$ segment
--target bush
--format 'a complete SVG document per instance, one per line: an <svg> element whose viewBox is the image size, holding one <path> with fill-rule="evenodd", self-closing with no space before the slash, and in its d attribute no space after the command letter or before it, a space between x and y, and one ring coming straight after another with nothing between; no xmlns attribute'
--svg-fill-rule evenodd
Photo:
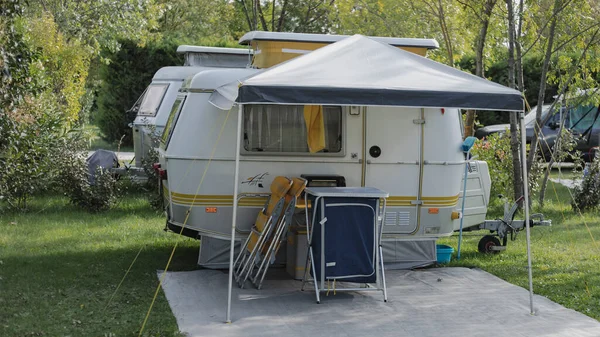
<svg viewBox="0 0 600 337"><path fill-rule="evenodd" d="M600 156L598 152L596 152L596 156L587 169L587 173L584 176L580 185L575 187L573 191L572 209L583 212L596 209L600 204Z"/></svg>
<svg viewBox="0 0 600 337"><path fill-rule="evenodd" d="M122 139L124 145L132 145L132 129L128 126L135 118L135 114L128 112L150 82L155 72L165 66L183 65L183 56L176 53L177 43L168 41L150 44L144 47L140 47L134 41L121 41L121 48L118 52L105 55L111 62L101 67L100 72L102 83L99 89L97 98L98 110L92 117L93 121L99 128L108 142L115 143Z"/></svg>
<svg viewBox="0 0 600 337"><path fill-rule="evenodd" d="M71 151L81 150L71 143L72 133L67 131L76 120L81 106L78 101L84 85L83 79L87 73L87 57L81 51L81 45L75 40L68 41L57 30L51 16L22 18L23 6L18 1L10 0L0 10L0 65L2 77L0 84L0 153L0 166L2 170L0 177L0 199L13 208L25 209L30 196L53 187L53 183L60 174L59 163L63 161L60 149L65 148Z"/></svg>
<svg viewBox="0 0 600 337"><path fill-rule="evenodd" d="M158 153L153 147L142 160L142 166L147 177L148 178L144 184L143 188L146 193L149 203L153 209L157 210L161 210L164 208L163 199L161 193L159 190L160 186L158 182L158 176L157 172L153 169L153 164L158 162Z"/></svg>
<svg viewBox="0 0 600 337"><path fill-rule="evenodd" d="M11 208L27 209L27 200L32 194L41 192L49 188L53 180L59 173L56 163L62 159L57 155L56 150L62 147L72 148L67 140L67 135L62 126L63 121L60 114L55 111L44 103L45 98L27 98L25 103L19 105L18 109L13 112L0 117L0 130L4 138L0 151L0 166L2 170L0 177L0 198L7 202Z"/></svg>
<svg viewBox="0 0 600 337"><path fill-rule="evenodd" d="M475 144L471 152L472 156L477 156L476 160L487 161L491 180L491 190L490 195L492 199L498 195L506 196L510 200L514 200L513 177L513 168L512 155L510 143L510 137L508 131L504 134L495 133L491 135L484 140L478 140ZM539 181L543 171L543 167L540 160L536 160L533 164L529 173L529 189L530 195L539 190Z"/></svg>
<svg viewBox="0 0 600 337"><path fill-rule="evenodd" d="M94 183L90 184L88 167L85 156L82 152L75 152L67 150L63 150L63 156L66 160L61 164L60 186L63 192L68 196L71 203L84 209L91 212L97 212L110 209L116 202L120 194L121 189L115 176L109 169L105 169L98 167L95 173Z"/></svg>
<svg viewBox="0 0 600 337"><path fill-rule="evenodd" d="M476 142L471 151L473 156L477 156L477 160L487 161L491 180L491 190L490 194L492 198L500 194L506 196L513 196L513 177L512 158L510 146L510 137L498 134L492 134L484 141L480 140Z"/></svg>

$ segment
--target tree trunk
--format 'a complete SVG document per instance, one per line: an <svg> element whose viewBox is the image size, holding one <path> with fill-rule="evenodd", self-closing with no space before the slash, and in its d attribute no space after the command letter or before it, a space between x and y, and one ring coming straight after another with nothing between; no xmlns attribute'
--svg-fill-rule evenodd
<svg viewBox="0 0 600 337"><path fill-rule="evenodd" d="M283 27L284 21L285 20L286 10L287 0L284 0L282 6L281 12L279 17L277 31L280 32L281 32Z"/></svg>
<svg viewBox="0 0 600 337"><path fill-rule="evenodd" d="M551 169L558 155L558 152L561 151L562 133L564 126L566 116L563 112L560 119L560 123L557 136L550 159L548 163L548 168L545 172L543 180L541 185L539 197L539 202L541 207L543 207L544 203L547 186ZM563 98L563 105L565 104L564 97Z"/></svg>
<svg viewBox="0 0 600 337"><path fill-rule="evenodd" d="M271 27L271 31L275 31L275 14L276 0L273 0L272 5Z"/></svg>
<svg viewBox="0 0 600 337"><path fill-rule="evenodd" d="M516 71L518 90L524 93L525 90L524 85L524 78L522 62L522 47L521 42L522 30L523 16L524 4L524 0L520 0L519 2L518 19L517 34L515 38L516 63L516 67L517 73Z"/></svg>
<svg viewBox="0 0 600 337"><path fill-rule="evenodd" d="M522 188L528 188L527 186L523 186L523 179L521 169L521 163L519 151L520 145L517 122L518 120L517 112L510 112L510 140L513 169L513 186L514 200L520 198L523 192ZM514 88L516 87L515 78L515 60L514 56L515 50L515 29L514 12L512 0L506 0L508 19L508 36L509 40L508 57L508 67L509 71L508 75L509 83L509 87ZM525 130L521 130L521 132L525 132Z"/></svg>
<svg viewBox="0 0 600 337"><path fill-rule="evenodd" d="M447 51L448 65L452 67L454 66L454 62L453 49L452 43L449 31L446 23L444 10L442 0L438 0L437 4L438 8L438 18L444 39Z"/></svg>
<svg viewBox="0 0 600 337"><path fill-rule="evenodd" d="M239 0L239 2L242 6L243 11L248 24L249 29L250 31L255 30L254 27L254 26L250 17L250 15L246 5L245 0Z"/></svg>
<svg viewBox="0 0 600 337"><path fill-rule="evenodd" d="M497 0L487 0L484 5L484 9L482 13L475 13L480 15L480 21L481 25L479 31L476 41L475 49L476 53L475 61L476 67L476 76L484 78L485 67L484 60L484 50L491 16L493 9L497 2ZM465 138L473 135L474 131L474 126L476 115L476 110L466 110L465 131Z"/></svg>
<svg viewBox="0 0 600 337"><path fill-rule="evenodd" d="M257 8L259 19L260 17L261 24L264 31L269 31L268 26L265 19L260 1L258 0L257 1L256 8Z"/></svg>
<svg viewBox="0 0 600 337"><path fill-rule="evenodd" d="M473 136L474 132L474 124L476 115L476 111L474 110L468 110L467 109L466 114L464 129L464 138L471 136Z"/></svg>
<svg viewBox="0 0 600 337"><path fill-rule="evenodd" d="M484 53L485 43L487 36L491 15L497 1L498 0L487 0L484 6L483 14L481 14L480 21L481 24L478 35L476 39L476 57L475 61L476 65L476 75L480 77L484 77Z"/></svg>
<svg viewBox="0 0 600 337"><path fill-rule="evenodd" d="M545 98L545 94L547 78L547 74L552 53L557 18L557 14L560 8L561 0L555 0L553 10L553 14L550 25L544 61L541 71L540 86L538 96L538 101L536 113L536 122L534 126L534 134L531 141L530 150L527 160L528 171L530 171L537 151L538 141L540 134L542 108Z"/></svg>

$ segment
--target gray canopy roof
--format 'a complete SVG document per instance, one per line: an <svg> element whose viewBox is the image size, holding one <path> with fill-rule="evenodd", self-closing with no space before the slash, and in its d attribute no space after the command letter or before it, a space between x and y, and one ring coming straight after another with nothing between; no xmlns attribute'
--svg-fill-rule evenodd
<svg viewBox="0 0 600 337"><path fill-rule="evenodd" d="M360 35L355 35L271 68L261 73L240 82L237 102L244 104L283 104L364 105L463 108L491 110L519 111L523 109L523 99L520 92L403 50L398 49ZM225 96L230 99L235 99L229 91ZM217 90L216 94L223 90Z"/></svg>

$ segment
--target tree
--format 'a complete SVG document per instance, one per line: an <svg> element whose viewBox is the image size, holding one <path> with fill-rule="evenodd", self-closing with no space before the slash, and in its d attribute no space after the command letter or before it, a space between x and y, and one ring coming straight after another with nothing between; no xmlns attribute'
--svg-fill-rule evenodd
<svg viewBox="0 0 600 337"><path fill-rule="evenodd" d="M521 186L523 186L523 179L521 169L521 163L519 151L520 147L520 143L517 124L518 116L518 112L510 111L510 144L512 157L513 179L513 186L514 200L518 200L523 193ZM509 87L516 88L516 81L515 76L516 70L515 59L516 31L513 4L513 0L506 0L508 24L508 66ZM525 130L521 130L521 132L525 132Z"/></svg>
<svg viewBox="0 0 600 337"><path fill-rule="evenodd" d="M68 151L79 151L69 141L71 134L67 132L73 120L73 112L78 109L77 75L86 74L79 66L81 59L76 46L69 43L55 30L54 22L43 17L24 17L23 3L18 0L3 0L0 9L0 65L2 69L2 80L0 84L0 163L2 170L0 177L0 201L4 201L15 208L26 208L28 198L33 194L48 189L59 174L56 163L64 159L57 156L57 149L62 148Z"/></svg>
<svg viewBox="0 0 600 337"><path fill-rule="evenodd" d="M70 39L78 39L93 52L97 53L103 48L114 50L118 49L118 39L134 39L142 43L146 41L151 30L157 28L157 20L162 8L152 0L122 0L100 1L76 0L39 0L30 2L26 8L26 16L39 16L45 13L51 14L55 21L60 32Z"/></svg>
<svg viewBox="0 0 600 337"><path fill-rule="evenodd" d="M235 4L244 17L248 30L261 30L266 31L308 33L329 33L332 27L330 19L330 13L334 7L334 0L308 0L304 1L298 0L263 1L255 0L236 0Z"/></svg>
<svg viewBox="0 0 600 337"><path fill-rule="evenodd" d="M440 51L432 53L428 56L436 60L453 66L457 60L457 56L469 50L470 40L472 36L460 7L454 1L444 0L411 1L383 0L338 0L336 4L336 23L335 32L343 34L353 34L358 33L367 35L424 38L433 38L441 42Z"/></svg>
<svg viewBox="0 0 600 337"><path fill-rule="evenodd" d="M433 18L438 22L441 34L442 34L447 56L446 63L450 66L454 67L454 54L453 39L452 39L447 16L447 11L445 8L450 6L450 3L446 3L442 0L425 0L420 4L424 5L420 11L415 2L411 2L415 10L424 13Z"/></svg>
<svg viewBox="0 0 600 337"><path fill-rule="evenodd" d="M564 129L565 117L563 114L558 131L558 136L553 147L551 157L548 162L548 168L552 167L555 162L560 162L571 158L567 158L570 156L569 152L573 151L577 143L576 137L568 131ZM565 78L564 84L569 83L579 73L577 70L581 64L587 57L587 53L590 47L596 44L600 32L600 28L597 28L586 45L580 57L576 63L570 65L570 70ZM545 172L540 191L539 198L539 202L543 207L547 183L549 179L550 169L545 171ZM600 90L594 84L594 92L590 93L585 101L590 101L597 106L598 104L598 91ZM560 96L563 101L558 103L563 106L569 106L570 102L568 102L566 95L566 85L564 85ZM581 100L581 97L575 97L575 100ZM574 160L577 162L578 158Z"/></svg>
<svg viewBox="0 0 600 337"><path fill-rule="evenodd" d="M115 143L122 140L124 145L130 145L132 141L132 130L128 125L134 120L135 114L127 113L144 89L150 83L155 72L162 67L170 65L183 64L182 55L176 53L177 43L173 41L150 42L145 46L140 48L135 41L123 40L118 43L122 46L117 53L107 53L106 57L112 60L109 64L103 65L100 72L102 84L98 91L98 110L95 117L95 121L107 141Z"/></svg>
<svg viewBox="0 0 600 337"><path fill-rule="evenodd" d="M25 28L30 48L38 51L44 56L39 60L41 64L33 65L42 67L39 72L39 80L43 82L46 89L51 90L60 111L69 125L73 125L78 119L79 113L82 108L81 99L84 94L90 59L90 56L78 39L68 39L60 32L51 15L46 13L39 17L29 17Z"/></svg>
<svg viewBox="0 0 600 337"><path fill-rule="evenodd" d="M475 40L475 75L480 77L485 78L485 64L484 51L490 23L492 18L492 14L498 0L458 0L464 7L470 9L473 14L477 17L477 21L479 25L478 33ZM465 137L472 136L473 134L476 115L476 110L466 110L465 127Z"/></svg>
<svg viewBox="0 0 600 337"><path fill-rule="evenodd" d="M540 87L538 97L538 102L544 102L545 98L545 88L547 80L547 76L549 65L551 59L555 35L557 21L557 17L561 9L562 0L555 0L554 3L552 15L550 19L550 27L548 32L545 55L542 68L540 82ZM534 136L531 141L530 150L527 160L527 165L530 169L536 155L541 126L542 104L538 104L536 114L536 122L534 128Z"/></svg>
<svg viewBox="0 0 600 337"><path fill-rule="evenodd" d="M230 41L236 36L237 32L231 29L231 22L238 19L235 15L234 3L226 0L160 0L163 9L162 14L158 20L158 30L163 38L194 44L208 44L213 45L221 41Z"/></svg>

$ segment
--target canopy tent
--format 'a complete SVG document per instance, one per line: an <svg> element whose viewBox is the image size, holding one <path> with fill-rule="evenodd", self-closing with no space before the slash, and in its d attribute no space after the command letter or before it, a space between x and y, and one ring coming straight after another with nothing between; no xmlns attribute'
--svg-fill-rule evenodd
<svg viewBox="0 0 600 337"><path fill-rule="evenodd" d="M413 54L370 39L360 35L355 35L281 64L254 76L218 89L213 93L210 102L222 109L230 109L236 99L238 103L237 143L235 165L233 211L231 241L228 302L226 321L230 322L232 276L239 177L239 165L243 104L335 105L388 106L419 107L464 108L487 110L521 111L521 130L525 130L523 119L524 102L521 93L517 91ZM528 189L524 188L524 205L526 225L530 292L530 309L533 314L533 299L531 266L528 198ZM525 159L525 133L521 132L521 156ZM526 162L523 162L522 171L525 178L524 186L528 186Z"/></svg>
<svg viewBox="0 0 600 337"><path fill-rule="evenodd" d="M480 110L497 110L514 111L523 109L523 99L521 94L517 91L431 60L426 58L359 35L355 35L269 69L257 75L242 81L237 100L244 104L308 104L331 105L369 105L458 108L476 108ZM220 95L231 101L236 98L232 91L237 92L237 83L218 88L214 100Z"/></svg>

